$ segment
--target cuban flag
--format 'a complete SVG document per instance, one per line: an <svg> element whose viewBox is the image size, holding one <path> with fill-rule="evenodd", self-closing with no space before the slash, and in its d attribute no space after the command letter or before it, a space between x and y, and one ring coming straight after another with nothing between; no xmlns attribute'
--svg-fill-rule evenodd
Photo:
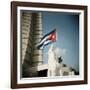
<svg viewBox="0 0 90 90"><path fill-rule="evenodd" d="M44 36L41 40L37 45L38 50L39 49L43 49L44 47L45 46L51 43L56 41L56 29L54 29L54 30Z"/></svg>

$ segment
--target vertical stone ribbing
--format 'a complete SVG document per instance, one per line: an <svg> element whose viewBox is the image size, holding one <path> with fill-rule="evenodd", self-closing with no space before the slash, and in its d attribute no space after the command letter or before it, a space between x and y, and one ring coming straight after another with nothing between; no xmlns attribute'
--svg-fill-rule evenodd
<svg viewBox="0 0 90 90"><path fill-rule="evenodd" d="M37 66L42 64L43 62L43 58L42 60L43 55L42 54L42 50L38 50L36 46L40 41L43 36L42 31L42 14L40 13L32 13L28 12L24 11L26 12L22 12L21 21L21 49L22 57L21 55L22 59L23 68L22 71L23 77L25 77L29 76L33 77L37 76ZM28 69L32 67L33 67L34 67L34 70Z"/></svg>
<svg viewBox="0 0 90 90"><path fill-rule="evenodd" d="M36 46L37 44L38 43L39 43L41 39L43 34L42 33L42 14L40 13L32 13L32 17L31 26L31 32L30 36L31 40L30 41L32 44L32 66L36 66L42 64L43 60L42 62L42 50L38 50Z"/></svg>
<svg viewBox="0 0 90 90"><path fill-rule="evenodd" d="M22 45L21 43L22 49L21 47L22 51L22 64L24 61L25 60L29 61L30 57L27 53L28 43L29 38L30 28L31 24L30 26L31 22L31 13L22 12L21 21L21 39L22 37L21 41ZM28 50L29 52L29 49ZM26 54L27 54L27 55L26 56Z"/></svg>

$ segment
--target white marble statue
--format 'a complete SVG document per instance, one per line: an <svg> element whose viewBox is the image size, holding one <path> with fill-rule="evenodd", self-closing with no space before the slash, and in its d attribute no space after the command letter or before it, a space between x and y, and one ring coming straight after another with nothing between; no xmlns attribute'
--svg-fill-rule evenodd
<svg viewBox="0 0 90 90"><path fill-rule="evenodd" d="M60 76L61 73L60 68L60 63L58 63L58 58L55 52L55 48L53 44L51 44L51 45L48 52L48 77L51 76Z"/></svg>

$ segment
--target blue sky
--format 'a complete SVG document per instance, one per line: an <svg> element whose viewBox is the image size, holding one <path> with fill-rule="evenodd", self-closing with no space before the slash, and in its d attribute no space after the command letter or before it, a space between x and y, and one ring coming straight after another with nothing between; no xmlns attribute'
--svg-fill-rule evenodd
<svg viewBox="0 0 90 90"><path fill-rule="evenodd" d="M63 63L67 64L67 65L72 67L76 69L78 72L79 68L79 15L77 14L57 12L42 12L43 16L42 20L43 24L42 22L43 26L43 35L47 34L48 33L54 29L55 28L56 28L57 36L58 34L58 39L54 44L57 49L60 49L60 57L61 55L63 59ZM44 52L44 63L47 63L48 59L48 55L47 53L49 48L51 44L50 44L46 46L45 45Z"/></svg>

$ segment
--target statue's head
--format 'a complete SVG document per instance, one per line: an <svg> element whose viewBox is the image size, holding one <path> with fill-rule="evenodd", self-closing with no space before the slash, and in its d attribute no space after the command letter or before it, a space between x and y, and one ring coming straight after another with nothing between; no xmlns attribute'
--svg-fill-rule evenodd
<svg viewBox="0 0 90 90"><path fill-rule="evenodd" d="M54 49L55 49L53 44L52 43L49 49L49 51L54 51Z"/></svg>

